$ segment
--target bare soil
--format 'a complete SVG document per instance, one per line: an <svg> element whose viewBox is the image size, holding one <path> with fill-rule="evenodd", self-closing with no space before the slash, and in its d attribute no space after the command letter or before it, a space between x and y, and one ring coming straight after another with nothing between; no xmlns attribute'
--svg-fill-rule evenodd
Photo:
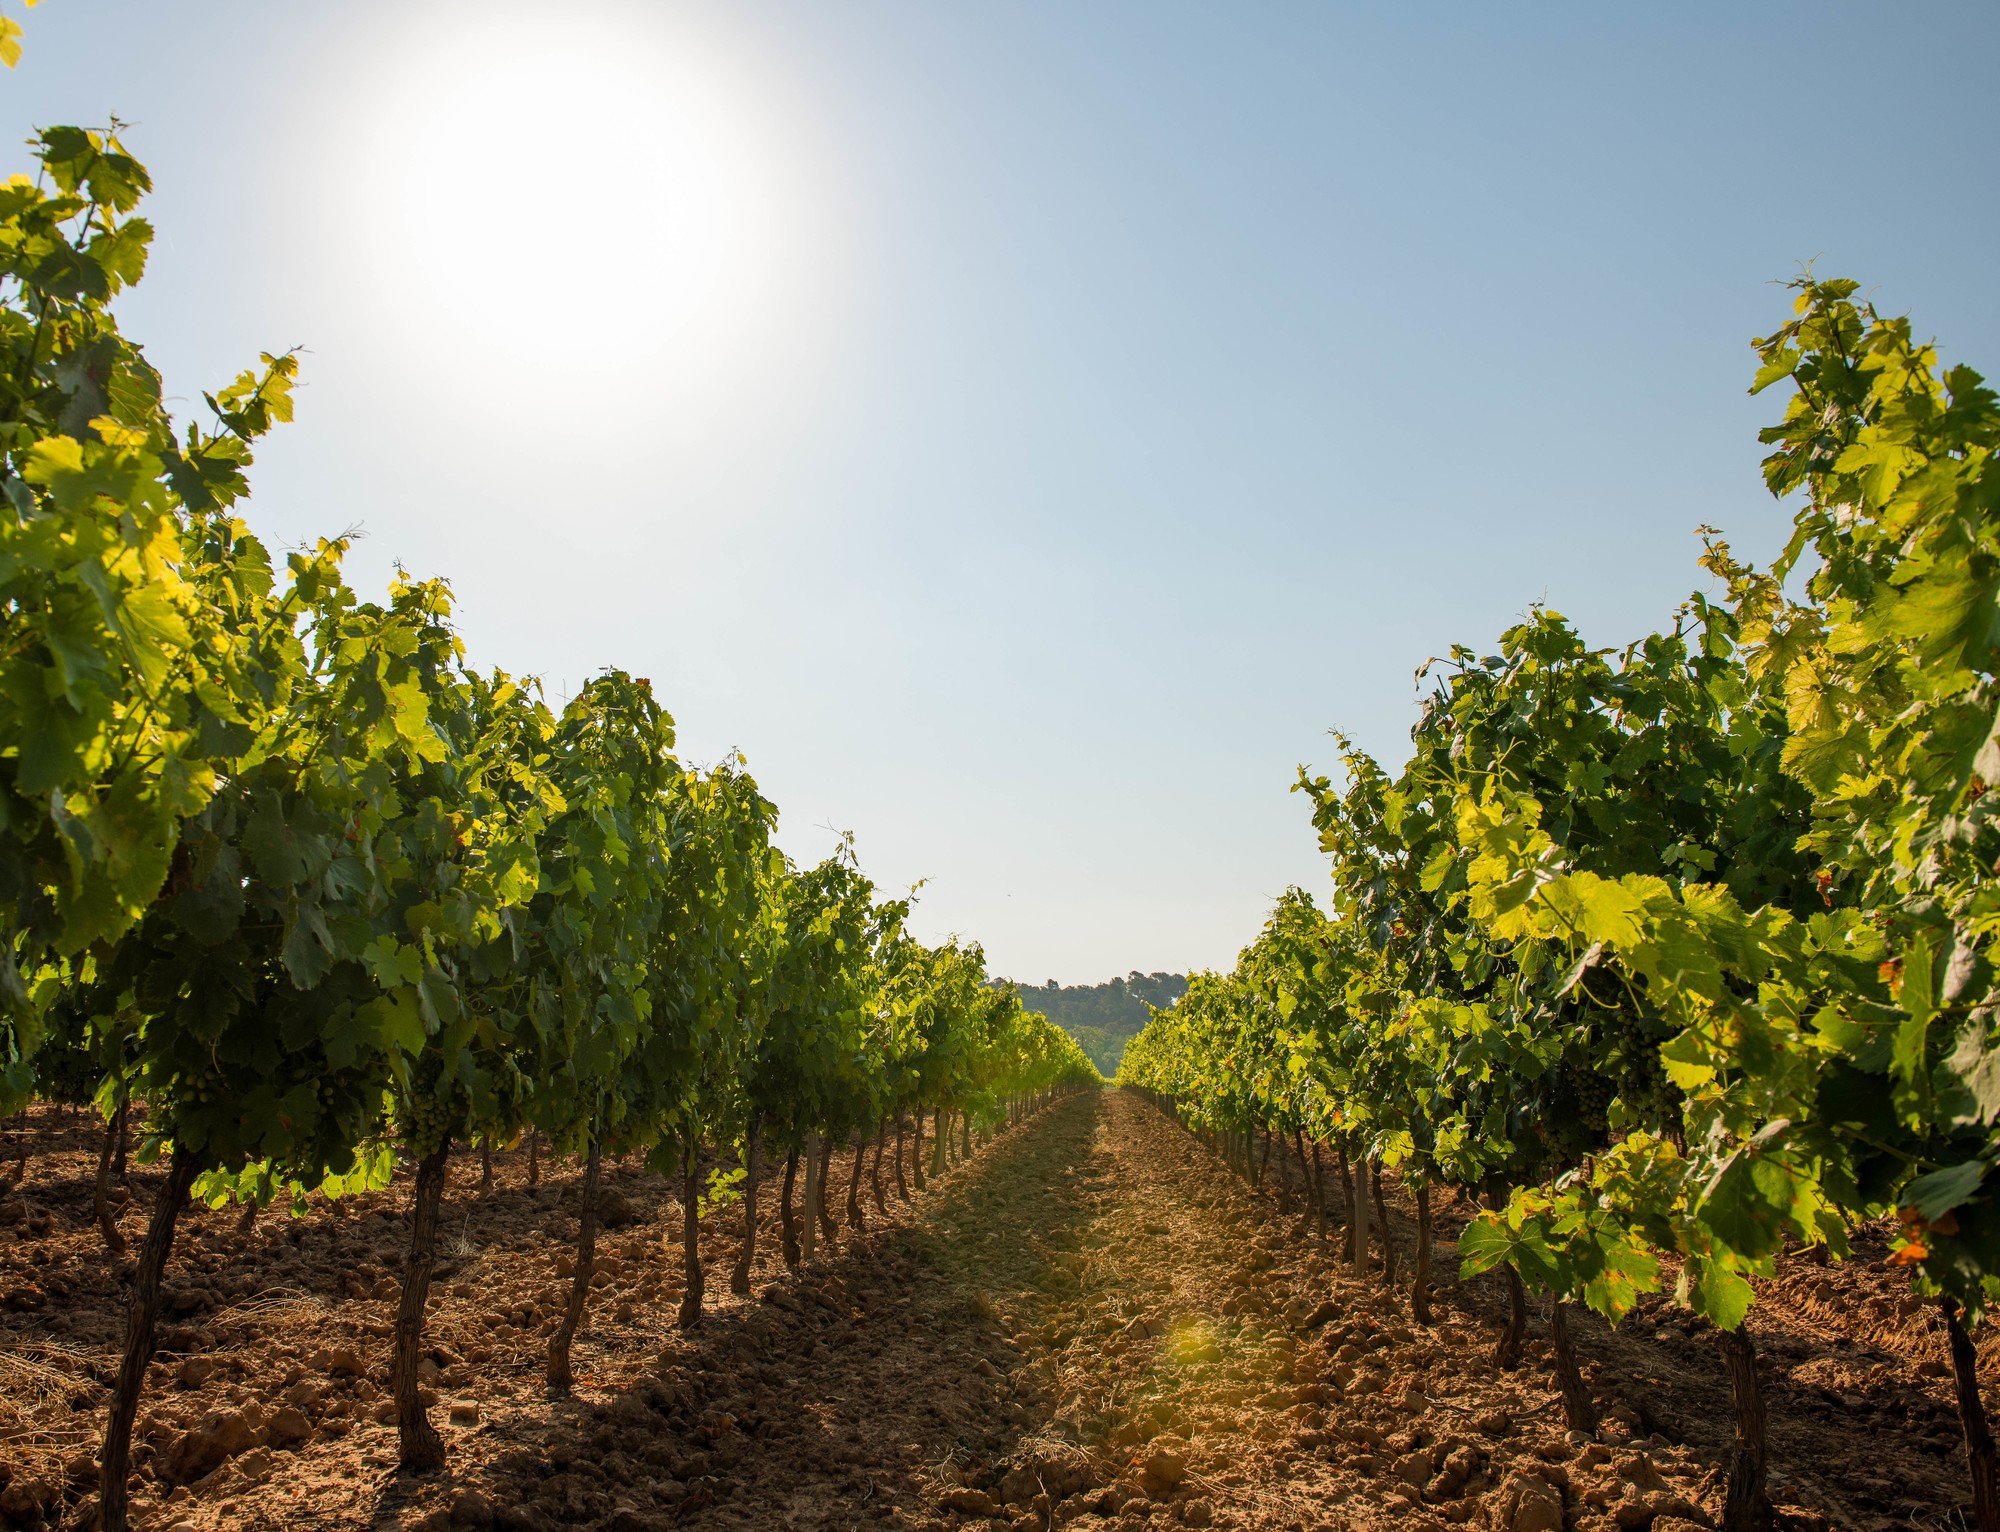
<svg viewBox="0 0 2000 1532"><path fill-rule="evenodd" d="M1539 1325L1517 1372L1491 1364L1500 1310L1492 1282L1457 1285L1449 1240L1468 1208L1442 1210L1435 1324L1412 1324L1406 1292L1349 1272L1320 1241L1280 1163L1256 1191L1140 1098L1112 1092L1062 1102L984 1149L911 1204L875 1212L796 1276L781 1264L773 1182L766 1181L753 1295L727 1294L741 1207L708 1221L709 1311L692 1337L678 1332L679 1208L666 1182L630 1166L606 1167L631 1219L600 1238L606 1266L576 1350L577 1394L549 1400L541 1376L575 1230L575 1167L527 1186L525 1155L498 1155L495 1189L480 1193L477 1156L454 1158L442 1225L445 1259L428 1322L430 1382L450 1461L443 1475L400 1474L384 1401L409 1185L241 1228L236 1209L190 1212L168 1273L170 1315L141 1410L134 1523L148 1532L418 1528L926 1528L1348 1527L1685 1530L1717 1515L1731 1418L1715 1332L1656 1302L1618 1327L1573 1320L1587 1376L1608 1417L1595 1438L1565 1433ZM1874 1242L1851 1262L1790 1265L1755 1309L1781 1526L1872 1531L1966 1526L1970 1507L1940 1333ZM92 1515L93 1454L121 1338L132 1263L107 1255L89 1214L100 1129L38 1108L27 1181L0 1199L0 1527L84 1526ZM159 1174L134 1167L122 1225L135 1245ZM1409 1267L1407 1206L1392 1198L1392 1227ZM836 1157L836 1208L852 1159Z"/></svg>

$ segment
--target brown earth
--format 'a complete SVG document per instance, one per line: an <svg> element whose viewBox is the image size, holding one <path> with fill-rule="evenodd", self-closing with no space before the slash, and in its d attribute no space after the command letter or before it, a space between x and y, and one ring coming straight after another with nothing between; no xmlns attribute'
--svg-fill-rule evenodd
<svg viewBox="0 0 2000 1532"><path fill-rule="evenodd" d="M496 1190L479 1193L477 1157L455 1159L442 1224L445 1266L426 1332L451 1470L433 1477L397 1473L394 1425L381 1419L408 1183L293 1218L268 1212L246 1233L234 1210L192 1212L169 1268L170 1314L140 1416L134 1524L153 1532L249 1528L849 1528L1375 1527L1610 1528L1682 1532L1717 1513L1730 1414L1714 1332L1658 1302L1613 1331L1591 1318L1575 1324L1586 1373L1608 1417L1596 1440L1565 1435L1539 1328L1517 1373L1490 1364L1498 1312L1491 1282L1457 1286L1444 1257L1435 1324L1412 1325L1406 1297L1338 1266L1273 1184L1255 1192L1143 1100L1110 1092L1064 1102L995 1142L908 1209L891 1208L794 1278L779 1259L768 1183L755 1297L725 1293L741 1209L710 1221L709 1316L692 1342L671 1324L680 1286L678 1209L664 1181L629 1166L607 1170L633 1220L603 1237L608 1266L576 1350L577 1396L551 1403L540 1381L574 1224L574 1168L529 1189L523 1155L500 1155ZM1770 1410L1774 1489L1791 1527L1963 1527L1969 1511L1940 1335L1876 1243L1839 1267L1793 1262L1752 1314ZM107 1256L89 1217L97 1131L39 1110L27 1183L0 1200L0 1526L73 1525L88 1516L93 1452L121 1331L131 1263ZM136 1238L158 1173L135 1169L124 1228ZM1408 1267L1409 1226L1392 1213Z"/></svg>

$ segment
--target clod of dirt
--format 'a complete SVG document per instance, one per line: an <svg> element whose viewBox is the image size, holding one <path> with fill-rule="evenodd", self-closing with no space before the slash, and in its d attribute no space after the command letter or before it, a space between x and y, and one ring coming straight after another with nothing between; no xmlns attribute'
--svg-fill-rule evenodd
<svg viewBox="0 0 2000 1532"><path fill-rule="evenodd" d="M1174 1437L1164 1437L1156 1440L1151 1450L1143 1460L1142 1469L1149 1489L1157 1493L1179 1485L1186 1477L1188 1470L1186 1444Z"/></svg>
<svg viewBox="0 0 2000 1532"><path fill-rule="evenodd" d="M1339 1305L1329 1299L1315 1306L1299 1323L1299 1328L1308 1332L1314 1331L1338 1318L1341 1312Z"/></svg>
<svg viewBox="0 0 2000 1532"><path fill-rule="evenodd" d="M247 1451L256 1444L257 1428L242 1410L227 1409L210 1412L195 1427L184 1433L168 1452L167 1475L177 1482L186 1483L202 1478L229 1459Z"/></svg>
<svg viewBox="0 0 2000 1532"><path fill-rule="evenodd" d="M1561 1532L1564 1521L1564 1503L1561 1491L1540 1477L1523 1475L1503 1483L1499 1508L1502 1524L1511 1532Z"/></svg>
<svg viewBox="0 0 2000 1532"><path fill-rule="evenodd" d="M314 1370L334 1377L360 1377L366 1372L366 1365L357 1351L348 1346L321 1347L311 1358L311 1365Z"/></svg>
<svg viewBox="0 0 2000 1532"><path fill-rule="evenodd" d="M602 1228L609 1230L623 1229L643 1221L643 1215L630 1198L616 1188L604 1187L599 1190L598 1218Z"/></svg>
<svg viewBox="0 0 2000 1532"><path fill-rule="evenodd" d="M313 1433L312 1420L295 1405L285 1404L273 1412L266 1424L265 1433L267 1442L272 1446L280 1448L292 1447L310 1439Z"/></svg>
<svg viewBox="0 0 2000 1532"><path fill-rule="evenodd" d="M17 1522L28 1523L41 1520L44 1512L57 1504L60 1489L53 1481L37 1476L24 1476L8 1483L4 1490L0 1490L0 1513Z"/></svg>

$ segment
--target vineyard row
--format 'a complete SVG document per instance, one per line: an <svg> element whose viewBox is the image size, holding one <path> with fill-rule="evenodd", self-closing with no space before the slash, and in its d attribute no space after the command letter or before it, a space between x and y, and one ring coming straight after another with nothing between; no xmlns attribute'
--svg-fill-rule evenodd
<svg viewBox="0 0 2000 1532"><path fill-rule="evenodd" d="M549 1141L585 1164L574 1281L548 1354L551 1389L571 1387L570 1347L589 1297L601 1159L634 1154L681 1182L688 1269L682 1323L701 1319L698 1218L736 1194L731 1178L697 1176L702 1145L730 1149L750 1176L764 1157L804 1166L814 1195L833 1147L932 1122L935 1147L1100 1078L1069 1037L987 978L979 947L911 936L908 900L880 898L846 845L818 866L797 867L771 844L776 812L737 757L697 770L675 759L673 725L645 679L608 669L552 710L534 685L468 665L444 584L398 577L383 602L362 601L344 580L342 539L274 559L236 512L257 441L291 416L296 357L272 355L206 400L213 422L176 428L144 351L120 334L112 303L143 274L151 229L135 210L150 180L113 134L57 127L38 138L39 173L0 186L0 858L0 1113L34 1100L97 1104L119 1136L137 1105L142 1160L164 1162L165 1180L137 1255L128 1333L100 1456L100 1526L127 1527L131 1440L177 1219L191 1197L258 1207L386 1185L399 1160L415 1165L411 1240L396 1325L393 1383L404 1464L438 1466L444 1446L421 1401L417 1364L450 1145ZM100 1194L99 1223L114 1252L125 1241Z"/></svg>
<svg viewBox="0 0 2000 1532"><path fill-rule="evenodd" d="M1955 1369L1978 1527L2000 1530L2000 1478L1970 1339L2000 1285L2000 969L2000 819L2000 479L1987 471L2000 433L2000 405L1975 371L1943 364L1906 321L1854 303L1855 283L1805 277L1790 321L1760 342L1753 390L1790 389L1782 419L1763 431L1766 484L1793 512L1792 539L1770 569L1745 564L1708 528L1701 562L1718 586L1682 605L1671 628L1617 650L1591 649L1558 613L1535 608L1486 656L1461 647L1433 662L1409 762L1393 774L1342 738L1343 780L1300 774L1333 875L1327 907L1292 889L1229 974L1202 974L1130 1044L1120 1071L1239 1159L1252 1133L1333 1146L1346 1167L1355 1261L1366 1260L1369 1181L1394 1166L1415 1190L1420 1231L1410 1306L1428 1319L1430 1188L1449 1186L1485 1204L1457 1245L1464 1273L1497 1272L1512 1305L1500 1359L1518 1359L1529 1290L1549 1295L1562 1403L1573 1429L1596 1424L1564 1325L1563 1305L1583 1302L1614 1321L1662 1287L1719 1327L1737 1415L1725 1523L1732 1530L1769 1526L1762 1405L1746 1315L1787 1251L1844 1258L1853 1227L1891 1217L1902 1229L1893 1258L1938 1306Z"/></svg>

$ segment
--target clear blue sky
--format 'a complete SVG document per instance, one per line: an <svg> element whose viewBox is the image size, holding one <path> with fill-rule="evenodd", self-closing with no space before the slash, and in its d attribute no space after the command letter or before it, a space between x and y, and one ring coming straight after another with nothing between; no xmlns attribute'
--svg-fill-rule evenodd
<svg viewBox="0 0 2000 1532"><path fill-rule="evenodd" d="M1537 599L1608 644L1649 632L1699 580L1692 528L1706 520L1768 557L1785 519L1760 491L1749 341L1788 312L1779 283L1812 258L1941 338L1948 355L2000 373L1994 103L2000 12L1993 4L1499 5L837 3L176 5L50 0L26 16L27 58L0 86L7 130L118 115L155 178L156 259L124 322L191 402L267 348L307 347L300 417L259 462L251 517L277 543L363 526L354 573L376 588L394 563L453 580L474 657L563 686L613 663L654 678L693 761L739 746L783 810L786 845L814 857L844 828L885 886L925 880L921 924L983 940L996 971L1035 981L1228 963L1286 884L1324 882L1293 767L1327 761L1331 726L1400 761L1421 660L1457 640L1480 648Z"/></svg>

